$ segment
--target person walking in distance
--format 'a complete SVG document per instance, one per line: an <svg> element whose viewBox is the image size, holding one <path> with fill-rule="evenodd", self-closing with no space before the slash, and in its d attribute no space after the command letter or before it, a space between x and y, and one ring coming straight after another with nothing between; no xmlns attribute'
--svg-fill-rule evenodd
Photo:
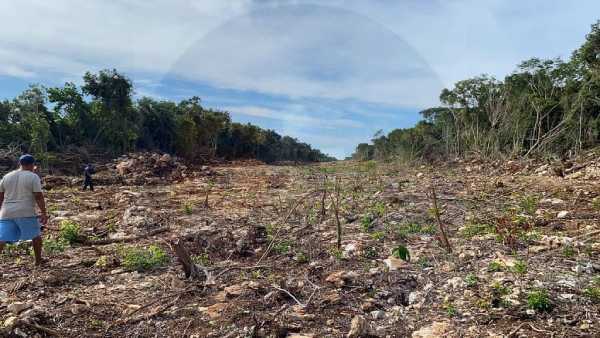
<svg viewBox="0 0 600 338"><path fill-rule="evenodd" d="M35 160L33 156L29 155L24 155L19 158L20 168L5 175L0 182L0 252L1 254L7 242L11 243L14 242L32 240L32 244L34 253L36 266L43 264L42 255L42 240L41 236L42 226L47 224L48 219L44 197L39 176L33 172ZM38 216L35 209L36 203L40 210L40 215Z"/></svg>
<svg viewBox="0 0 600 338"><path fill-rule="evenodd" d="M84 189L84 192L89 185L90 191L94 191L92 176L94 174L94 170L92 165L91 164L87 164L84 169L84 180L83 191Z"/></svg>

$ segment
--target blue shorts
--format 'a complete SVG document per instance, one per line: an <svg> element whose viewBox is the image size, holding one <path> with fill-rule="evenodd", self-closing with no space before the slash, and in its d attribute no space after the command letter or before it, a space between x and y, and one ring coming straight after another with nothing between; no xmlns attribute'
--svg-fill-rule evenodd
<svg viewBox="0 0 600 338"><path fill-rule="evenodd" d="M41 235L41 226L36 215L36 217L30 217L10 219L0 219L0 241L5 242L11 242L31 240Z"/></svg>

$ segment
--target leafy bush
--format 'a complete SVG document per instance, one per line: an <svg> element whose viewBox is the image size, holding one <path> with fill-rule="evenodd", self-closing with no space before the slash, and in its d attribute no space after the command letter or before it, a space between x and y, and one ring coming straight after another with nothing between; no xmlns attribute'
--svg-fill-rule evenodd
<svg viewBox="0 0 600 338"><path fill-rule="evenodd" d="M67 220L65 220L60 223L59 228L59 238L60 238L71 244L75 243L80 240L80 227L77 223Z"/></svg>
<svg viewBox="0 0 600 338"><path fill-rule="evenodd" d="M547 291L543 289L539 289L528 293L527 298L527 303L529 308L540 311L550 311L552 307Z"/></svg>
<svg viewBox="0 0 600 338"><path fill-rule="evenodd" d="M132 247L127 247L122 250L122 264L127 270L134 271L143 271L150 270L163 265L167 263L169 259L166 253L159 247L151 244L148 248Z"/></svg>

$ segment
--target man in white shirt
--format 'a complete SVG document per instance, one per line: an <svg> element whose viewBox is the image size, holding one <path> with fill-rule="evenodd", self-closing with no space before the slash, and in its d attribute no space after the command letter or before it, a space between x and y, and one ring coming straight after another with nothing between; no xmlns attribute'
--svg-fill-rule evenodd
<svg viewBox="0 0 600 338"><path fill-rule="evenodd" d="M35 160L32 155L24 155L19 158L20 169L11 172L5 175L0 182L0 253L2 252L7 242L12 242L32 240L32 244L34 251L36 265L41 265L43 261L41 254L42 249L41 228L41 224L45 225L48 219L46 211L44 196L42 192L40 177L33 172ZM42 213L39 217L39 222L35 209L36 203Z"/></svg>

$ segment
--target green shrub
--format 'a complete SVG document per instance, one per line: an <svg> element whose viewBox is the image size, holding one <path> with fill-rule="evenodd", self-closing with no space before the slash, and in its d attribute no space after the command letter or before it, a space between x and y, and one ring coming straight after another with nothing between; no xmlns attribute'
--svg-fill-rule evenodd
<svg viewBox="0 0 600 338"><path fill-rule="evenodd" d="M590 286L584 290L584 295L588 297L591 300L596 303L600 303L600 286L594 286L596 287Z"/></svg>
<svg viewBox="0 0 600 338"><path fill-rule="evenodd" d="M373 218L370 214L366 214L362 217L361 221L361 225L362 229L364 232L368 232L372 229L373 223Z"/></svg>
<svg viewBox="0 0 600 338"><path fill-rule="evenodd" d="M373 207L373 209L374 213L380 217L382 217L385 215L386 207L384 203L380 202L377 202Z"/></svg>
<svg viewBox="0 0 600 338"><path fill-rule="evenodd" d="M406 261L410 261L410 254L409 250L405 247L401 245L400 245L395 248L394 248L392 252L392 256L396 258L399 258Z"/></svg>
<svg viewBox="0 0 600 338"><path fill-rule="evenodd" d="M56 239L50 238L43 240L43 251L48 255L64 252L66 248L69 244L69 242L63 238L58 238Z"/></svg>
<svg viewBox="0 0 600 338"><path fill-rule="evenodd" d="M550 311L552 306L548 295L547 291L543 289L539 289L528 293L527 298L527 303L529 308L540 311Z"/></svg>
<svg viewBox="0 0 600 338"><path fill-rule="evenodd" d="M488 271L491 272L499 272L503 270L504 269L504 265L503 264L499 262L494 260L495 261L491 261L488 266Z"/></svg>
<svg viewBox="0 0 600 338"><path fill-rule="evenodd" d="M529 196L524 196L520 202L519 205L522 211L523 212L529 215L534 215L537 209L539 201L539 197L532 195L527 195Z"/></svg>
<svg viewBox="0 0 600 338"><path fill-rule="evenodd" d="M59 228L59 238L60 238L71 244L78 242L80 239L80 227L77 223L67 220L65 220L60 223Z"/></svg>
<svg viewBox="0 0 600 338"><path fill-rule="evenodd" d="M385 233L382 231L378 231L371 233L371 238L378 241L384 239L385 237Z"/></svg>
<svg viewBox="0 0 600 338"><path fill-rule="evenodd" d="M453 303L448 302L444 302L443 307L449 317L453 317L457 315L458 312L456 308Z"/></svg>
<svg viewBox="0 0 600 338"><path fill-rule="evenodd" d="M307 263L308 263L310 259L309 258L307 254L301 251L300 251L298 252L297 252L294 258L297 262L302 264Z"/></svg>
<svg viewBox="0 0 600 338"><path fill-rule="evenodd" d="M151 244L148 248L132 247L127 247L122 250L122 264L127 270L134 271L140 271L150 270L163 265L167 263L169 259L166 253L159 247Z"/></svg>
<svg viewBox="0 0 600 338"><path fill-rule="evenodd" d="M478 283L478 277L474 274L471 273L465 276L465 282L468 287L473 287L477 285Z"/></svg>
<svg viewBox="0 0 600 338"><path fill-rule="evenodd" d="M564 256L569 258L574 256L575 255L575 251L572 245L566 245L563 249L563 254Z"/></svg>
<svg viewBox="0 0 600 338"><path fill-rule="evenodd" d="M290 251L291 245L289 241L280 241L273 246L273 251L274 251L279 254L286 254Z"/></svg>
<svg viewBox="0 0 600 338"><path fill-rule="evenodd" d="M196 264L203 266L209 266L211 263L210 259L207 253L203 253L199 255L195 255L191 257L193 263Z"/></svg>
<svg viewBox="0 0 600 338"><path fill-rule="evenodd" d="M193 203L189 201L188 201L184 203L182 208L183 212L187 215L191 215L193 212Z"/></svg>
<svg viewBox="0 0 600 338"><path fill-rule="evenodd" d="M523 275L526 274L527 270L527 264L526 262L521 260L517 260L512 268L512 271L517 274Z"/></svg>

